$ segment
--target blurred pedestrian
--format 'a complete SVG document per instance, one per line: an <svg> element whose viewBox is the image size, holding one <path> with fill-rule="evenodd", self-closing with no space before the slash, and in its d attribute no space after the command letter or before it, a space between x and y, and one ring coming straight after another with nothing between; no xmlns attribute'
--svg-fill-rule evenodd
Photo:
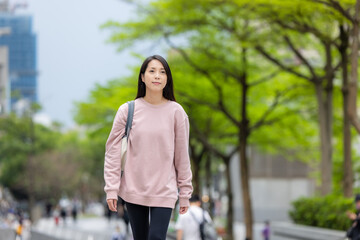
<svg viewBox="0 0 360 240"><path fill-rule="evenodd" d="M46 210L46 217L49 218L51 217L52 205L53 204L49 201L47 201L45 206Z"/></svg>
<svg viewBox="0 0 360 240"><path fill-rule="evenodd" d="M73 220L75 223L77 219L77 207L75 206L72 207L72 213L71 211Z"/></svg>
<svg viewBox="0 0 360 240"><path fill-rule="evenodd" d="M53 211L53 218L54 216L55 225L58 226L59 224L60 212L60 208L58 204Z"/></svg>
<svg viewBox="0 0 360 240"><path fill-rule="evenodd" d="M264 240L270 240L270 223L269 221L265 221L265 225L262 231L262 235Z"/></svg>
<svg viewBox="0 0 360 240"><path fill-rule="evenodd" d="M355 197L355 202L356 212L354 213L349 211L348 210L347 215L351 221L352 219L352 225L348 231L347 232L347 237L352 240L360 240L360 194L357 194Z"/></svg>
<svg viewBox="0 0 360 240"><path fill-rule="evenodd" d="M74 199L72 202L72 206L71 213L73 220L73 222L76 222L77 220L78 210L79 206L78 208L78 203L77 199Z"/></svg>
<svg viewBox="0 0 360 240"><path fill-rule="evenodd" d="M121 232L120 226L118 224L115 229L115 231L112 235L112 240L125 240L126 238L125 234Z"/></svg>
<svg viewBox="0 0 360 240"><path fill-rule="evenodd" d="M15 239L18 240L22 240L23 238L23 219L20 217L18 221L18 225L17 223L15 231L16 234Z"/></svg>
<svg viewBox="0 0 360 240"><path fill-rule="evenodd" d="M182 106L175 101L172 75L168 64L164 58L158 55L154 55L147 58L142 64L138 79L138 87L132 124L132 128L128 138L127 159L124 169L121 169L121 140L124 135L128 114L128 104L122 104L118 110L114 120L112 129L106 143L105 163L104 172L106 197L110 210L117 211L117 203L118 195L125 200L131 227L133 232L134 240L153 239L165 239L172 211L178 198L180 206L180 214L185 214L189 206L189 201L192 191L192 177L188 150L189 138L189 119ZM125 171L121 178L121 170ZM178 195L178 187L180 190Z"/></svg>
<svg viewBox="0 0 360 240"><path fill-rule="evenodd" d="M66 221L67 213L65 208L63 207L61 207L60 210L60 215L64 225L66 225Z"/></svg>
<svg viewBox="0 0 360 240"><path fill-rule="evenodd" d="M64 225L66 225L66 217L67 217L70 205L70 203L69 199L65 196L64 196L60 199L59 203L60 209L60 215Z"/></svg>
<svg viewBox="0 0 360 240"><path fill-rule="evenodd" d="M179 216L176 223L175 227L177 231L177 240L203 240L204 236L202 236L200 224L205 222L211 223L212 221L209 213L201 208L201 201L198 195L193 195L190 199L190 207L187 213Z"/></svg>

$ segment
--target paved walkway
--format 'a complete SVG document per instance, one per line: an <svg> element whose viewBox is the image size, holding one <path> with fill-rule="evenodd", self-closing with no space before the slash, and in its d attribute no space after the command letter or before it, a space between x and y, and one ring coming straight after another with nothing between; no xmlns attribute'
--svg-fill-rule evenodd
<svg viewBox="0 0 360 240"><path fill-rule="evenodd" d="M47 218L41 219L33 228L37 231L41 233L47 234L49 236L63 239L88 240L111 240L111 236L115 231L116 227L119 226L121 230L121 232L126 233L126 228L125 223L120 219L113 219L109 222L106 218L102 217L97 217L93 218L80 218L75 222L69 217L64 224L61 220L58 226L56 226L53 218ZM245 227L243 223L237 222L234 225L234 240L245 240ZM254 223L254 240L262 240L261 231L264 226L263 223ZM128 236L127 240L132 240L132 236Z"/></svg>
<svg viewBox="0 0 360 240"><path fill-rule="evenodd" d="M53 218L42 219L33 227L34 231L44 234L49 235L47 236L64 239L85 240L111 240L111 236L115 231L117 226L119 226L122 233L126 233L126 227L123 221L119 219L113 219L109 222L107 218L97 217L95 218L79 218L75 223L71 218L67 218L65 222L60 221L59 225L56 226ZM132 239L130 235L127 239Z"/></svg>
<svg viewBox="0 0 360 240"><path fill-rule="evenodd" d="M244 240L245 238L245 225L241 222L235 222L233 228L234 226L234 239L237 240ZM261 232L264 226L264 224L262 223L254 223L253 228L254 240L263 240ZM273 240L272 238L271 240Z"/></svg>

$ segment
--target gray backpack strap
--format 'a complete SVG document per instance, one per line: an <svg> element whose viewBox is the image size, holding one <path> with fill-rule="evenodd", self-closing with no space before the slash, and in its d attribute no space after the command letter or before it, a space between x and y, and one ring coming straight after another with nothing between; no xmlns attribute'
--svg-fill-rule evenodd
<svg viewBox="0 0 360 240"><path fill-rule="evenodd" d="M199 224L201 224L201 223L195 216L193 212L189 209L188 211L194 220Z"/></svg>
<svg viewBox="0 0 360 240"><path fill-rule="evenodd" d="M135 103L134 100L126 102L128 103L128 113L126 125L125 130L125 136L129 136L132 125Z"/></svg>

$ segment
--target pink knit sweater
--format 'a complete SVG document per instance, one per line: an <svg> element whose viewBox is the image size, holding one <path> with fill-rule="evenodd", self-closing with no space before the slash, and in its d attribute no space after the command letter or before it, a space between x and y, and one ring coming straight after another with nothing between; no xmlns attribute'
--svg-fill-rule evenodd
<svg viewBox="0 0 360 240"><path fill-rule="evenodd" d="M169 101L159 105L152 105L142 98L135 99L135 107L132 126L128 141L127 159L123 176L120 178L121 166L120 158L121 146L121 139L125 132L125 128L128 109L128 103L121 105L115 117L112 129L106 143L106 148L104 170L105 187L104 189L107 195L107 199L117 199L118 195L126 201L132 203L146 206L174 208L176 202L179 196L179 203L181 207L189 206L189 200L193 190L191 182L192 178L188 148L189 140L189 122L188 117L181 105L173 101Z"/></svg>

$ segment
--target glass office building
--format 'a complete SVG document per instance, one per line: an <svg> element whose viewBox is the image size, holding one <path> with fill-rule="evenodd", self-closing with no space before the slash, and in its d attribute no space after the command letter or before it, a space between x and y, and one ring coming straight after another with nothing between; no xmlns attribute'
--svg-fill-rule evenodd
<svg viewBox="0 0 360 240"><path fill-rule="evenodd" d="M14 106L18 100L28 100L30 103L37 102L37 77L36 36L32 31L32 16L18 16L10 13L0 12L0 28L10 28L11 32L10 34L2 35L0 37L0 46L7 46L8 50L9 62L8 62L11 98L10 101L10 109L14 111Z"/></svg>

